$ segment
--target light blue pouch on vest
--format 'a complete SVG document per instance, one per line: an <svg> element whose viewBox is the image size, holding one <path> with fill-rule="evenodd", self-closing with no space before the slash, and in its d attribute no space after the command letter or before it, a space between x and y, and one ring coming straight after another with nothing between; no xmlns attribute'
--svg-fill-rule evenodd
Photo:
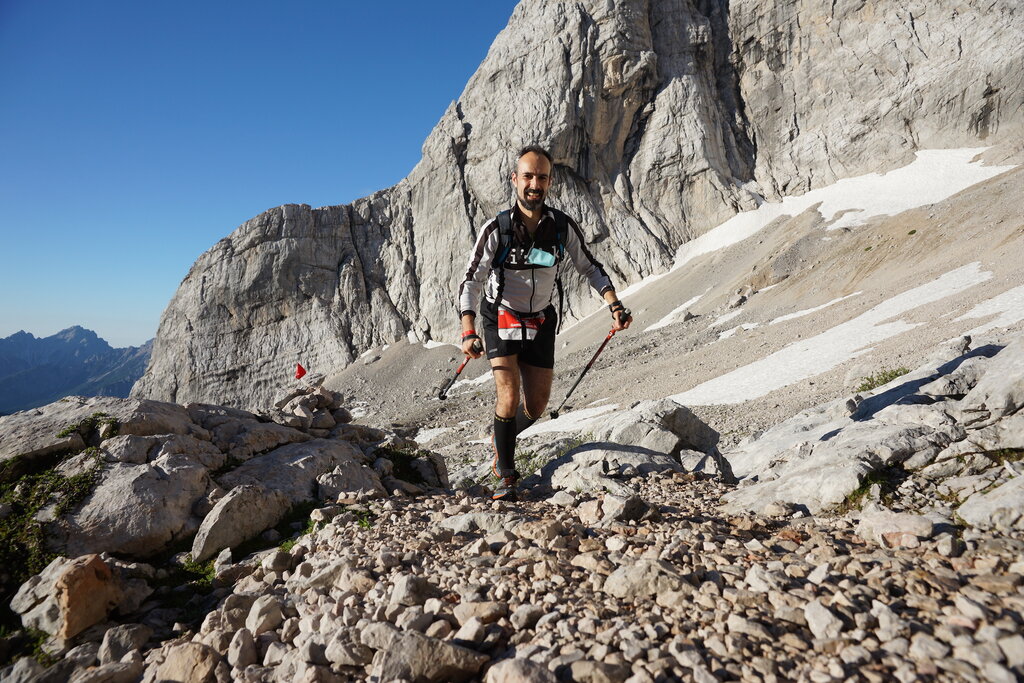
<svg viewBox="0 0 1024 683"><path fill-rule="evenodd" d="M527 264L536 265L544 267L549 267L555 265L556 259L554 254L544 250L533 247L527 255Z"/></svg>

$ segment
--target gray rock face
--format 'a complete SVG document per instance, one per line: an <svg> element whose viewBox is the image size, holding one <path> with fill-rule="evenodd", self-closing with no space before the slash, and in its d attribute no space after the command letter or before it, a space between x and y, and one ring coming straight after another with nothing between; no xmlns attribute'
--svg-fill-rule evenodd
<svg viewBox="0 0 1024 683"><path fill-rule="evenodd" d="M243 485L261 486L275 491L283 496L291 504L313 499L317 492L317 477L340 467L348 474L351 483L347 490L377 490L381 486L373 469L363 466L363 454L349 443L317 439L308 442L287 445L251 459L218 479L218 483L225 488Z"/></svg>
<svg viewBox="0 0 1024 683"><path fill-rule="evenodd" d="M230 548L251 538L274 525L283 518L289 507L289 501L282 493L259 486L242 485L233 489L220 499L204 519L193 541L191 556L195 562L203 562L225 548Z"/></svg>
<svg viewBox="0 0 1024 683"><path fill-rule="evenodd" d="M1018 476L989 492L979 492L968 498L958 509L958 514L971 525L1005 531L1024 527L1024 476Z"/></svg>
<svg viewBox="0 0 1024 683"><path fill-rule="evenodd" d="M63 538L68 553L74 556L95 552L112 552L144 557L160 551L171 541L185 537L196 530L200 520L193 515L193 506L203 498L211 484L208 470L189 456L178 454L161 457L149 464L135 465L116 463L104 470L99 484L82 506L54 533Z"/></svg>
<svg viewBox="0 0 1024 683"><path fill-rule="evenodd" d="M724 496L726 510L767 513L778 501L803 506L814 514L861 496L857 492L873 472L886 481L894 468L917 477L927 486L939 485L937 492L964 504L956 512L965 521L978 528L1006 530L1021 526L1021 469L1001 460L1024 448L1024 412L1020 411L1024 381L1024 337L1018 336L1005 347L987 344L968 352L968 337L939 349L922 367L873 390L850 411L839 411L846 398L806 410L726 455L735 470L748 481ZM931 520L866 510L857 533L884 546L917 546L920 540L931 537ZM911 490L918 485L911 481L899 484ZM879 490L870 495L878 501Z"/></svg>
<svg viewBox="0 0 1024 683"><path fill-rule="evenodd" d="M195 400L256 406L269 406L277 383L300 360L320 373L339 370L368 348L401 339L444 339L455 332L455 286L477 229L511 199L507 179L515 149L526 143L546 144L554 154L557 184L551 202L579 217L587 242L620 285L665 268L680 245L764 197L802 191L845 176L902 164L919 148L965 145L1020 133L1022 75L1013 53L1021 32L1013 1L967 1L954 15L927 3L837 4L792 3L782 10L750 0L701 4L590 0L577 3L521 3L458 100L450 106L424 144L422 161L401 183L348 205L313 209L304 205L283 205L251 219L200 257L164 312L147 372L132 395L182 402ZM593 305L584 286L569 278L568 311L577 316Z"/></svg>
<svg viewBox="0 0 1024 683"><path fill-rule="evenodd" d="M927 2L868 4L851 2L828 4L797 2L782 7L746 0L727 6L735 59L740 60L740 89L750 135L758 150L754 177L767 196L797 192L844 177L878 170L879 166L910 159L914 149L967 146L1006 135L1021 126L1020 112L1011 113L1019 100L1024 77L1011 56L1022 35L1020 18L1010 0L989 6L971 1L955 14Z"/></svg>

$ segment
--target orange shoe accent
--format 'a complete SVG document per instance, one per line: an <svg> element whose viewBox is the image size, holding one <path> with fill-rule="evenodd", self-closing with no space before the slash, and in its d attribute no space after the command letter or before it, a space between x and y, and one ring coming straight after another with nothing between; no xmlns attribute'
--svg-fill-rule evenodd
<svg viewBox="0 0 1024 683"><path fill-rule="evenodd" d="M492 471L495 477L502 478L498 471L497 464L498 466L498 453L496 448L494 436L492 434L492 448L494 451L494 457L492 461Z"/></svg>

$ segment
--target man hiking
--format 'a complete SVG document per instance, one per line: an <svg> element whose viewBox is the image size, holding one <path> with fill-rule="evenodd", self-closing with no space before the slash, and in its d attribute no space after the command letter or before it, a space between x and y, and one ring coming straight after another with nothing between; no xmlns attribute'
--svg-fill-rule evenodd
<svg viewBox="0 0 1024 683"><path fill-rule="evenodd" d="M493 370L496 392L493 440L493 472L501 480L492 498L515 501L518 476L514 461L516 435L542 415L549 399L553 373L555 337L559 320L553 304L556 287L561 296L558 272L566 256L608 304L615 331L628 328L632 319L619 299L606 272L585 246L583 235L576 222L563 213L544 204L552 179L552 158L542 147L530 146L520 151L511 180L517 197L513 207L488 222L481 231L469 259L466 274L459 291L463 353L475 359L483 354L473 345L480 337L475 329L477 312L481 313L484 348ZM524 401L520 407L520 390Z"/></svg>

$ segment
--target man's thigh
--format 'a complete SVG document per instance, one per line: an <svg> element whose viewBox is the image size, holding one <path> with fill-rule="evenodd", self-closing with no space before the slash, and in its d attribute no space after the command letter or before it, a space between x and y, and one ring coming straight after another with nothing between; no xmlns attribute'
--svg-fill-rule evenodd
<svg viewBox="0 0 1024 683"><path fill-rule="evenodd" d="M533 366L521 361L519 368L522 384L522 388L527 410L531 417L538 418L549 401L553 377L553 369Z"/></svg>

